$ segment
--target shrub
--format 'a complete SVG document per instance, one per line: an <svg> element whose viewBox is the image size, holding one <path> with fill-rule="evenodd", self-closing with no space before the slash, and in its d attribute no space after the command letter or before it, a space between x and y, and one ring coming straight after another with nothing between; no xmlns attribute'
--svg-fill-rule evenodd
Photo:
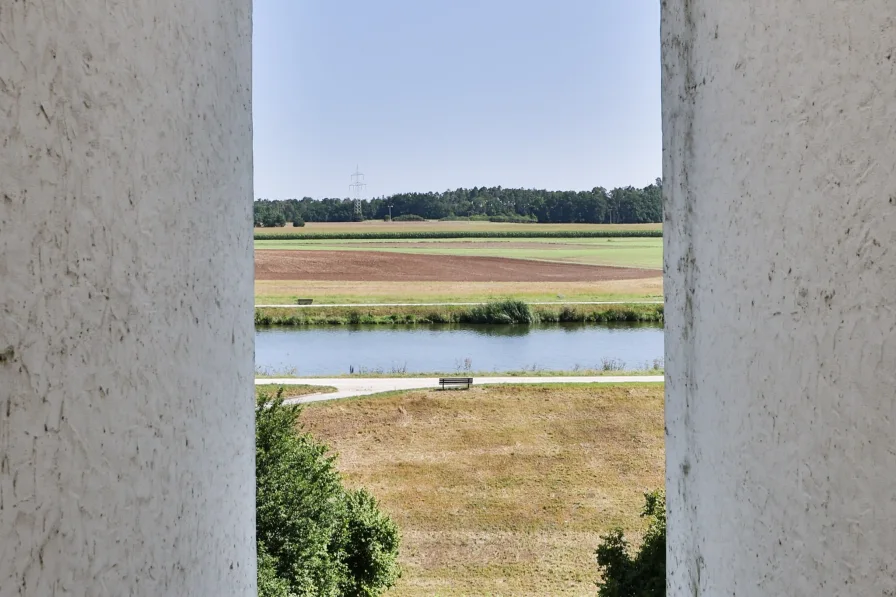
<svg viewBox="0 0 896 597"><path fill-rule="evenodd" d="M610 358L604 357L601 361L601 369L604 371L621 371L625 370L626 365L624 361L620 359L616 358Z"/></svg>
<svg viewBox="0 0 896 597"><path fill-rule="evenodd" d="M557 310L551 309L538 309L536 312L539 323L556 323L560 322L559 314Z"/></svg>
<svg viewBox="0 0 896 597"><path fill-rule="evenodd" d="M371 596L378 595L394 584L399 574L397 559L400 538L396 525L378 509L376 501L366 493L346 491L327 447L297 430L300 406L284 406L281 391L276 398L260 394L256 407L256 527L259 560L258 573L259 595L266 597L290 597L300 595L338 596L347 594Z"/></svg>
<svg viewBox="0 0 896 597"><path fill-rule="evenodd" d="M566 304L561 310L559 314L559 321L564 323L581 321L583 318L575 308Z"/></svg>
<svg viewBox="0 0 896 597"><path fill-rule="evenodd" d="M304 227L305 225L305 221L300 217L298 217L294 219L292 223L294 228Z"/></svg>
<svg viewBox="0 0 896 597"><path fill-rule="evenodd" d="M346 504L347 508L346 519L341 540L341 547L345 555L343 559L347 572L340 586L342 595L370 597L378 595L386 588L393 586L400 576L395 560L399 545L399 534L396 524L380 511L375 498L362 489L347 493Z"/></svg>
<svg viewBox="0 0 896 597"><path fill-rule="evenodd" d="M412 214L406 214L398 216L393 218L393 221L426 221L426 219L418 215Z"/></svg>
<svg viewBox="0 0 896 597"><path fill-rule="evenodd" d="M443 324L452 323L452 319L449 312L443 312L433 311L426 315L426 319L432 323Z"/></svg>
<svg viewBox="0 0 896 597"><path fill-rule="evenodd" d="M666 526L665 493L662 489L644 494L645 504L641 516L649 519L648 527L640 548L632 557L630 547L621 529L614 529L609 534L601 536L602 542L595 552L597 563L602 575L602 580L597 582L599 597L664 597L666 589Z"/></svg>
<svg viewBox="0 0 896 597"><path fill-rule="evenodd" d="M494 302L474 307L469 314L467 323L513 324L518 323L526 324L537 323L537 318L528 304L522 301L510 300Z"/></svg>

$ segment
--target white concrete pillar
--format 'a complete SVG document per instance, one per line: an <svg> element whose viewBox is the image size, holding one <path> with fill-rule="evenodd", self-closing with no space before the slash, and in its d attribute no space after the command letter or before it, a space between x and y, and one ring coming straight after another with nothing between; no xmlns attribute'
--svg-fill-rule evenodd
<svg viewBox="0 0 896 597"><path fill-rule="evenodd" d="M213 596L253 594L255 588L251 195L252 191L250 0L56 1L0 1L0 595L6 596Z"/></svg>
<svg viewBox="0 0 896 597"><path fill-rule="evenodd" d="M669 596L896 596L896 244L896 5L890 0L836 2L817 0L665 0L662 8L666 296L667 454Z"/></svg>

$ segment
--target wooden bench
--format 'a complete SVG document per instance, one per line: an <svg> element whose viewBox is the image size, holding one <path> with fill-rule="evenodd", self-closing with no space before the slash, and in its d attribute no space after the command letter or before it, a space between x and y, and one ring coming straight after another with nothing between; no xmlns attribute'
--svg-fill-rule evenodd
<svg viewBox="0 0 896 597"><path fill-rule="evenodd" d="M309 305L313 303L313 299L307 298L300 298L296 299L296 304L299 305Z"/></svg>
<svg viewBox="0 0 896 597"><path fill-rule="evenodd" d="M446 389L446 386L465 386L465 389L469 389L473 382L473 378L463 378L460 377L456 378L440 378L439 383L442 389Z"/></svg>

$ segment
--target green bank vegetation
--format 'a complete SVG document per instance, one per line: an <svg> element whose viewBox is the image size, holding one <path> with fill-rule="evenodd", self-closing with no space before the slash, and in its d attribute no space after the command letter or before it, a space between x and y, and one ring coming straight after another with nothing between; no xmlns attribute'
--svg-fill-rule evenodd
<svg viewBox="0 0 896 597"><path fill-rule="evenodd" d="M533 306L521 301L507 300L472 306L458 305L430 306L336 307L287 308L265 307L255 308L255 324L261 326L350 325L472 324L527 324L582 323L644 322L663 323L664 308L663 304Z"/></svg>
<svg viewBox="0 0 896 597"><path fill-rule="evenodd" d="M475 369L471 358L456 359L454 369L443 371L417 372L408 372L406 365L396 365L389 368L369 367L359 365L345 364L347 373L309 376L301 375L298 368L278 369L257 368L255 374L257 379L273 379L296 378L310 379L371 378L429 378L444 377L461 374L474 377L558 377L631 376L655 376L664 374L664 360L661 358L639 363L630 364L619 358L607 357L592 365L578 364L567 370L544 369L536 364L515 370L500 371ZM316 388L313 392L308 391L303 393L322 393L336 390L322 386L310 386L298 385L285 387Z"/></svg>

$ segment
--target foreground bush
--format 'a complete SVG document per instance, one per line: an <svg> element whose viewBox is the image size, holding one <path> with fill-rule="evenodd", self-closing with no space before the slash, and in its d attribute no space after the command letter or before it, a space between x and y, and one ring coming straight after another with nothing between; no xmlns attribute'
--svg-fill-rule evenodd
<svg viewBox="0 0 896 597"><path fill-rule="evenodd" d="M621 529L615 529L608 534L602 536L602 542L596 551L597 562L602 574L602 580L597 583L599 597L664 597L666 587L666 526L665 493L662 489L645 494L645 506L640 516L650 519L641 547L634 555L630 555L630 546Z"/></svg>
<svg viewBox="0 0 896 597"><path fill-rule="evenodd" d="M365 492L345 489L328 448L305 433L297 432L300 406L285 406L279 393L276 398L260 395L256 408L256 465L257 483L256 526L258 545L258 572L259 596L266 597L329 596L376 596L393 586L399 575L397 560L399 541L398 529L392 520L380 511L374 498Z"/></svg>

